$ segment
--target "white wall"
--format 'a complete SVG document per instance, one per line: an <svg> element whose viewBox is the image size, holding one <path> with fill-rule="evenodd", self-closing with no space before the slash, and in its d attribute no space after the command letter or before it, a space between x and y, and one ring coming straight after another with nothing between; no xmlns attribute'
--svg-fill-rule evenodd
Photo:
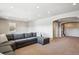
<svg viewBox="0 0 79 59"><path fill-rule="evenodd" d="M28 32L28 26L27 22L14 21L10 21L2 19L0 19L0 34L7 33L17 33ZM11 32L10 30L9 23L16 23L16 31Z"/></svg>
<svg viewBox="0 0 79 59"><path fill-rule="evenodd" d="M16 31L14 32L19 33L23 33L28 32L28 23L26 22L16 22Z"/></svg>
<svg viewBox="0 0 79 59"><path fill-rule="evenodd" d="M75 12L71 12L58 15L50 17L51 18L46 18L40 19L33 21L29 22L29 27L28 31L31 32L39 32L43 34L45 35L43 36L51 37L52 39L53 35L53 21L59 19L69 17L79 17L79 11L73 11Z"/></svg>
<svg viewBox="0 0 79 59"><path fill-rule="evenodd" d="M79 23L68 23L64 25L65 30L64 31L65 35L68 36L72 36L79 37Z"/></svg>
<svg viewBox="0 0 79 59"><path fill-rule="evenodd" d="M74 28L76 29L66 29L65 31L65 35L68 36L72 36L79 37L79 28Z"/></svg>
<svg viewBox="0 0 79 59"><path fill-rule="evenodd" d="M52 31L51 33L52 29L52 25L51 27L52 21L51 23L51 18L43 18L45 19L40 19L35 21L29 22L29 32L34 32L41 33L43 36L52 37Z"/></svg>
<svg viewBox="0 0 79 59"><path fill-rule="evenodd" d="M39 32L42 33L44 36L47 36L47 37L53 37L52 33L53 34L53 24L52 24L53 22L51 22L58 19L65 18L65 17L79 17L79 11L75 11L75 12L69 12L69 13L60 14L60 15L53 16L48 18L38 19L39 20L31 21L31 22L23 23L23 22L17 22L17 29L16 32ZM8 22L0 21L1 23L0 23L0 33L6 33L9 32ZM1 27L3 27L1 28ZM2 28L4 28L2 29ZM3 22L3 23L2 22ZM4 30L3 29L4 29Z"/></svg>

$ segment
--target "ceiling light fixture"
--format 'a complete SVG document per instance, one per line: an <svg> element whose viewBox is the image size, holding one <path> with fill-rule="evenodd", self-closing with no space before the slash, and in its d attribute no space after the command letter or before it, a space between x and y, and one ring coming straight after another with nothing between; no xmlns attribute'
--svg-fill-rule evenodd
<svg viewBox="0 0 79 59"><path fill-rule="evenodd" d="M12 5L10 8L14 8Z"/></svg>
<svg viewBox="0 0 79 59"><path fill-rule="evenodd" d="M76 3L73 3L73 5L76 5Z"/></svg>
<svg viewBox="0 0 79 59"><path fill-rule="evenodd" d="M31 18L28 18L28 20L31 20Z"/></svg>
<svg viewBox="0 0 79 59"><path fill-rule="evenodd" d="M36 6L36 8L39 8L39 6Z"/></svg>
<svg viewBox="0 0 79 59"><path fill-rule="evenodd" d="M37 16L40 17L40 14Z"/></svg>
<svg viewBox="0 0 79 59"><path fill-rule="evenodd" d="M50 14L50 11L48 11L48 14Z"/></svg>
<svg viewBox="0 0 79 59"><path fill-rule="evenodd" d="M8 19L10 17L4 17Z"/></svg>

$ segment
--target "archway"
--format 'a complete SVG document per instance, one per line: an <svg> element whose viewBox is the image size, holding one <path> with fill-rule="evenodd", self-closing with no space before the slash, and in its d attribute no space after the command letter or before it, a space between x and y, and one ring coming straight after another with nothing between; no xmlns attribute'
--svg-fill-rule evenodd
<svg viewBox="0 0 79 59"><path fill-rule="evenodd" d="M53 38L59 37L72 36L79 37L79 18L77 17L68 17L64 18L58 19L54 21L53 22Z"/></svg>

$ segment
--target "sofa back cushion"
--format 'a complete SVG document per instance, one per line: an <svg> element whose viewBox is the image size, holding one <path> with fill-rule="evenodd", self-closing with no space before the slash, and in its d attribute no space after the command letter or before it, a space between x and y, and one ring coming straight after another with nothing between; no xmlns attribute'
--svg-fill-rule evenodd
<svg viewBox="0 0 79 59"><path fill-rule="evenodd" d="M7 34L6 36L8 40L8 41L13 40L14 40L13 34Z"/></svg>
<svg viewBox="0 0 79 59"><path fill-rule="evenodd" d="M25 34L25 38L36 37L36 33L25 33L24 36Z"/></svg>
<svg viewBox="0 0 79 59"><path fill-rule="evenodd" d="M27 38L32 37L32 33L25 33L25 38Z"/></svg>
<svg viewBox="0 0 79 59"><path fill-rule="evenodd" d="M35 37L38 35L36 33L32 33L32 36Z"/></svg>
<svg viewBox="0 0 79 59"><path fill-rule="evenodd" d="M12 40L21 39L33 37L36 37L36 33L24 33L26 34L20 33L22 34L7 34L6 36L9 41Z"/></svg>
<svg viewBox="0 0 79 59"><path fill-rule="evenodd" d="M15 34L13 35L15 40L18 39L23 39L24 38L24 34Z"/></svg>

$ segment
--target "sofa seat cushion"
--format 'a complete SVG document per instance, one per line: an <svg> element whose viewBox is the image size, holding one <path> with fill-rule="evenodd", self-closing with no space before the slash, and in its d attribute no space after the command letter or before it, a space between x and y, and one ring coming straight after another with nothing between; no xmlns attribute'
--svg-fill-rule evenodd
<svg viewBox="0 0 79 59"><path fill-rule="evenodd" d="M33 38L27 38L23 39L15 40L16 43L22 43L26 42L29 43L30 41L37 40L37 38L35 37L31 37Z"/></svg>
<svg viewBox="0 0 79 59"><path fill-rule="evenodd" d="M15 40L16 46L16 48L18 48L29 45L36 43L37 43L37 38L35 37L31 38L27 38L23 39Z"/></svg>
<svg viewBox="0 0 79 59"><path fill-rule="evenodd" d="M26 44L31 42L35 42L36 41L37 43L37 38L33 37L34 38L28 38L16 40L15 39L16 45Z"/></svg>
<svg viewBox="0 0 79 59"><path fill-rule="evenodd" d="M15 34L13 35L15 40L18 39L23 39L24 38L24 34Z"/></svg>
<svg viewBox="0 0 79 59"><path fill-rule="evenodd" d="M33 40L31 39L37 39L37 37L29 37L31 38L26 38L24 39L31 40L29 39Z"/></svg>

